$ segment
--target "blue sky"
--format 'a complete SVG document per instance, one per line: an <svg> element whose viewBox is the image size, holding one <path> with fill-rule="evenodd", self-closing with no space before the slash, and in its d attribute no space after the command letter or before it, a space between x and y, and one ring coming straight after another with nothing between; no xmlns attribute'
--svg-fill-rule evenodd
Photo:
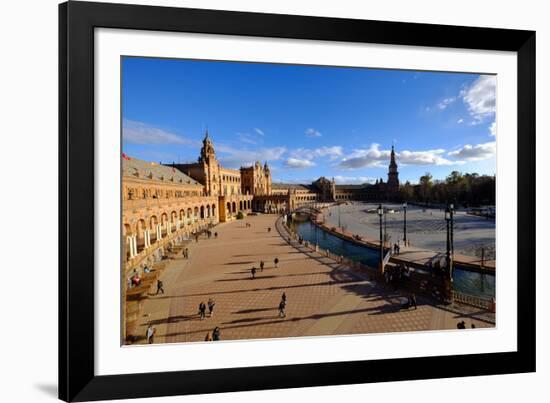
<svg viewBox="0 0 550 403"><path fill-rule="evenodd" d="M434 178L441 179L454 170L493 175L496 171L495 153L496 143L496 77L466 74L291 65L142 58L124 58L122 64L122 99L123 151L130 156L158 162L184 162L197 160L206 126L214 143L217 155L224 166L235 168L248 165L257 160L269 162L275 182L308 182L321 176L335 177L338 183L364 183L381 177L386 178L391 146L395 144L401 181L418 182L418 177L429 171Z"/></svg>

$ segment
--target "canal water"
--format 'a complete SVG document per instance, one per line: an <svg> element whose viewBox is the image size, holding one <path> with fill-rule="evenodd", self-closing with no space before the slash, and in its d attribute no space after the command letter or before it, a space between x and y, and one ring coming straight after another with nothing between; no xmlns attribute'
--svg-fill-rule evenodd
<svg viewBox="0 0 550 403"><path fill-rule="evenodd" d="M291 228L305 240L311 243L318 243L320 248L330 250L332 253L337 254L373 267L378 266L379 256L379 250L365 246L361 246L333 235L314 225L308 220L303 221L295 220L291 220L289 224ZM466 294L486 298L490 298L495 296L495 276L491 274L473 272L455 265L453 276L453 288L457 291Z"/></svg>

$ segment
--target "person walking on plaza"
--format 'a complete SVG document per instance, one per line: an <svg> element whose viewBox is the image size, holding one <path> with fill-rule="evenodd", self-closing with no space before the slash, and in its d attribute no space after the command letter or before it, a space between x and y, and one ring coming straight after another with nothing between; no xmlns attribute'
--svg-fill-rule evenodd
<svg viewBox="0 0 550 403"><path fill-rule="evenodd" d="M185 259L189 259L189 249L187 248L185 248Z"/></svg>
<svg viewBox="0 0 550 403"><path fill-rule="evenodd" d="M210 332L207 332L206 336L205 337L205 341L212 341L212 335L211 337Z"/></svg>
<svg viewBox="0 0 550 403"><path fill-rule="evenodd" d="M199 315L201 320L205 319L206 313L206 304L203 302L202 301L199 305Z"/></svg>
<svg viewBox="0 0 550 403"><path fill-rule="evenodd" d="M286 306L287 299L286 294L287 293L283 292L281 299L284 303Z"/></svg>
<svg viewBox="0 0 550 403"><path fill-rule="evenodd" d="M221 337L221 332L220 328L216 326L214 330L212 335L213 341L219 341Z"/></svg>
<svg viewBox="0 0 550 403"><path fill-rule="evenodd" d="M411 307L414 306L415 311L417 308L416 296L415 293L413 293L410 298L410 305Z"/></svg>
<svg viewBox="0 0 550 403"><path fill-rule="evenodd" d="M161 280L157 280L157 289L156 294L158 295L160 293L164 294L163 283Z"/></svg>
<svg viewBox="0 0 550 403"><path fill-rule="evenodd" d="M215 304L214 300L211 298L209 298L208 303L207 301L209 313L209 317L212 317L213 315L214 308Z"/></svg>
<svg viewBox="0 0 550 403"><path fill-rule="evenodd" d="M279 260L277 256L274 260L274 263L276 269L278 266Z"/></svg>
<svg viewBox="0 0 550 403"><path fill-rule="evenodd" d="M263 260L261 261L260 262L260 271L263 272L264 266L265 264Z"/></svg>
<svg viewBox="0 0 550 403"><path fill-rule="evenodd" d="M267 230L268 233L272 232L271 231L271 227L268 227Z"/></svg>
<svg viewBox="0 0 550 403"><path fill-rule="evenodd" d="M154 336L156 332L156 328L152 325L149 325L147 329L146 334L147 343L149 344L153 344L154 342Z"/></svg>
<svg viewBox="0 0 550 403"><path fill-rule="evenodd" d="M255 279L256 269L255 267L252 267L251 271L252 279Z"/></svg>
<svg viewBox="0 0 550 403"><path fill-rule="evenodd" d="M280 304L279 305L279 316L282 317L286 317L286 315L285 311L286 305L285 301L281 300Z"/></svg>
<svg viewBox="0 0 550 403"><path fill-rule="evenodd" d="M216 231L214 234L215 239L217 239L218 235L218 234Z"/></svg>

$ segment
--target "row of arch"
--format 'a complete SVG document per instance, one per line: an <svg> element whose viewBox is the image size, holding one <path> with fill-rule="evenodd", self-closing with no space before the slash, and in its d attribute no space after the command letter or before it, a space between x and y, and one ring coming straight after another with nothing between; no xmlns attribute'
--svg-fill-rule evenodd
<svg viewBox="0 0 550 403"><path fill-rule="evenodd" d="M124 222L122 232L126 238L127 248L127 259L132 258L159 240L179 230L198 222L211 218L217 221L217 207L215 203L203 205L165 212L159 215L154 214L147 218L138 219L134 225Z"/></svg>

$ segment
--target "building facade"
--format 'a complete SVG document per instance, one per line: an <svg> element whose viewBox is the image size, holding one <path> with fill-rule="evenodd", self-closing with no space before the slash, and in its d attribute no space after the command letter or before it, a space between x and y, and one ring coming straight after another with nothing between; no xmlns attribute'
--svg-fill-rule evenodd
<svg viewBox="0 0 550 403"><path fill-rule="evenodd" d="M242 173L241 170L230 169L222 166L216 157L214 146L207 131L205 135L199 157L196 163L186 164L174 164L167 165L173 168L192 178L203 186L205 194L209 196L217 197L220 206L219 215L219 221L223 222L231 220L236 218L239 211L248 212L252 209L252 203L253 193L243 193Z"/></svg>
<svg viewBox="0 0 550 403"><path fill-rule="evenodd" d="M123 258L126 273L138 265L154 262L162 258L165 247L179 242L197 231L219 222L219 202L217 197L205 194L203 185L174 168L133 158L123 155L122 164L122 216Z"/></svg>

